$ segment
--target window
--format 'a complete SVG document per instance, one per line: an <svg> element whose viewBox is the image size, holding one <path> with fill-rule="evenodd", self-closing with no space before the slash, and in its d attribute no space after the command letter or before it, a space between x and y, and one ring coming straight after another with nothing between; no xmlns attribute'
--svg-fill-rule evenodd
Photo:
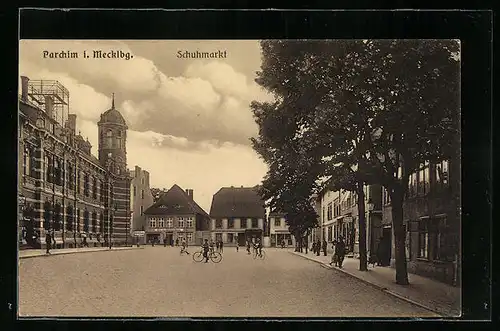
<svg viewBox="0 0 500 331"><path fill-rule="evenodd" d="M186 234L187 240L188 243L193 241L193 235L192 233L188 233Z"/></svg>
<svg viewBox="0 0 500 331"><path fill-rule="evenodd" d="M154 218L150 218L149 221L149 226L152 228L156 227L156 219Z"/></svg>
<svg viewBox="0 0 500 331"><path fill-rule="evenodd" d="M106 144L105 144L108 148L112 148L113 138L113 134L111 130L108 130L106 133Z"/></svg>
<svg viewBox="0 0 500 331"><path fill-rule="evenodd" d="M89 174L85 173L84 174L84 196L88 197L89 195Z"/></svg>
<svg viewBox="0 0 500 331"><path fill-rule="evenodd" d="M222 219L216 219L215 226L217 228L222 228Z"/></svg>
<svg viewBox="0 0 500 331"><path fill-rule="evenodd" d="M173 226L173 222L172 218L167 218L166 223L166 227L168 228L172 228Z"/></svg>
<svg viewBox="0 0 500 331"><path fill-rule="evenodd" d="M333 241L332 236L333 236L332 227L333 226L329 226L328 228L327 241L329 241L329 242Z"/></svg>
<svg viewBox="0 0 500 331"><path fill-rule="evenodd" d="M63 184L62 175L63 174L62 169L62 163L60 159L59 158L55 158L54 167L54 174L53 172L54 179L54 183L57 185L61 185Z"/></svg>
<svg viewBox="0 0 500 331"><path fill-rule="evenodd" d="M44 204L44 220L43 225L44 229L48 229L50 228L51 214L51 206L50 202L46 201Z"/></svg>
<svg viewBox="0 0 500 331"><path fill-rule="evenodd" d="M136 193L137 189L137 188L134 184L133 189L133 195L135 198L137 191Z"/></svg>
<svg viewBox="0 0 500 331"><path fill-rule="evenodd" d="M178 217L178 227L180 228L184 228L185 226L185 222L183 217Z"/></svg>
<svg viewBox="0 0 500 331"><path fill-rule="evenodd" d="M82 171L78 170L77 177L77 185L76 190L77 188L77 193L80 194L81 192L81 172Z"/></svg>
<svg viewBox="0 0 500 331"><path fill-rule="evenodd" d="M328 210L327 208L327 218L328 220L332 220L333 219L332 208L332 203L330 202L327 206Z"/></svg>
<svg viewBox="0 0 500 331"><path fill-rule="evenodd" d="M436 182L438 185L442 185L444 186L448 184L449 168L449 162L446 160L445 160L437 164L436 165Z"/></svg>
<svg viewBox="0 0 500 331"><path fill-rule="evenodd" d="M23 174L27 176L31 176L31 157L32 151L29 147L25 147L24 151L23 160Z"/></svg>
<svg viewBox="0 0 500 331"><path fill-rule="evenodd" d="M66 210L66 230L68 231L72 231L73 229L73 224L74 220L73 215L73 210L72 206L68 206Z"/></svg>
<svg viewBox="0 0 500 331"><path fill-rule="evenodd" d="M418 178L417 193L420 195L424 195L428 193L429 191L429 162L426 161L425 163L420 165L420 168L418 172Z"/></svg>
<svg viewBox="0 0 500 331"><path fill-rule="evenodd" d="M325 220L325 207L322 207L322 219L324 223Z"/></svg>
<svg viewBox="0 0 500 331"><path fill-rule="evenodd" d="M214 240L218 241L222 241L222 233L216 233L215 236L216 234L216 239Z"/></svg>
<svg viewBox="0 0 500 331"><path fill-rule="evenodd" d="M93 211L92 216L92 232L95 233L97 232L97 215L96 211Z"/></svg>
<svg viewBox="0 0 500 331"><path fill-rule="evenodd" d="M193 227L193 221L192 217L188 217L186 221L187 223L187 227L189 228Z"/></svg>
<svg viewBox="0 0 500 331"><path fill-rule="evenodd" d="M45 158L46 180L48 183L52 183L53 179L53 160L52 156L48 155L46 155Z"/></svg>
<svg viewBox="0 0 500 331"><path fill-rule="evenodd" d="M84 212L84 222L83 231L85 232L89 232L89 214L88 210L85 209Z"/></svg>
<svg viewBox="0 0 500 331"><path fill-rule="evenodd" d="M234 219L230 218L229 220L228 218L228 228L234 228Z"/></svg>
<svg viewBox="0 0 500 331"><path fill-rule="evenodd" d="M67 170L68 174L67 178L68 178L67 184L68 189L73 190L74 188L74 182L75 178L74 173L74 169L72 164L68 163L67 166Z"/></svg>
<svg viewBox="0 0 500 331"><path fill-rule="evenodd" d="M428 226L428 219L422 219L419 221L418 228L418 257L421 258L428 258L429 239Z"/></svg>
<svg viewBox="0 0 500 331"><path fill-rule="evenodd" d="M240 228L242 229L246 229L247 227L247 219L245 218L241 218L240 221Z"/></svg>
<svg viewBox="0 0 500 331"><path fill-rule="evenodd" d="M141 199L144 199L144 191L142 188L141 193Z"/></svg>
<svg viewBox="0 0 500 331"><path fill-rule="evenodd" d="M103 233L104 231L104 218L103 213L100 213L99 218L99 232Z"/></svg>
<svg viewBox="0 0 500 331"><path fill-rule="evenodd" d="M57 203L54 208L54 213L53 217L54 229L55 231L59 231L61 228L61 205L58 203Z"/></svg>
<svg viewBox="0 0 500 331"><path fill-rule="evenodd" d="M411 197L415 196L417 193L417 173L414 173L410 175L409 180L408 192L408 196Z"/></svg>
<svg viewBox="0 0 500 331"><path fill-rule="evenodd" d="M141 178L141 184L144 185L144 178Z"/></svg>
<svg viewBox="0 0 500 331"><path fill-rule="evenodd" d="M227 243L232 243L234 241L234 237L233 233L228 233L227 236Z"/></svg>
<svg viewBox="0 0 500 331"><path fill-rule="evenodd" d="M279 218L275 218L274 221L274 226L277 227L281 227L281 219Z"/></svg>
<svg viewBox="0 0 500 331"><path fill-rule="evenodd" d="M160 218L158 223L158 227L163 228L164 226L164 219L162 218Z"/></svg>
<svg viewBox="0 0 500 331"><path fill-rule="evenodd" d="M383 191L383 204L386 205L390 204L391 202L390 196L388 190L384 188Z"/></svg>
<svg viewBox="0 0 500 331"><path fill-rule="evenodd" d="M143 210L144 208L142 204L140 207L140 215L143 216Z"/></svg>
<svg viewBox="0 0 500 331"><path fill-rule="evenodd" d="M258 228L258 219L253 218L251 224L252 224L252 228Z"/></svg>
<svg viewBox="0 0 500 331"><path fill-rule="evenodd" d="M93 177L93 182L92 195L93 199L97 199L97 178L95 177Z"/></svg>

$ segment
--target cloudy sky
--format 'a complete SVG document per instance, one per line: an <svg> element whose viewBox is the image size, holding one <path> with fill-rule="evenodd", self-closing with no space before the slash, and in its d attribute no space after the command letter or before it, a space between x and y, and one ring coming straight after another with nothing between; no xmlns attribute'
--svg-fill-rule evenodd
<svg viewBox="0 0 500 331"><path fill-rule="evenodd" d="M20 74L34 80L45 79L55 79L64 85L70 92L70 113L77 113L77 128L93 145L92 153L97 156L97 123L100 114L111 107L111 93L115 93L116 108L122 113L129 127L127 143L127 162L130 169L137 165L150 172L152 187L169 188L174 184L193 189L196 201L209 213L212 196L221 186L252 186L261 182L267 168L250 146L249 137L257 135L257 128L248 105L253 100L270 100L269 96L254 83L255 72L260 69L260 50L258 41L61 41L22 40L20 44ZM89 53L95 50L131 52L134 56L131 60L83 58L84 49ZM226 59L183 59L177 57L177 53L184 50L205 52L226 51ZM70 51L79 53L79 59L56 59L44 58L43 51L53 52Z"/></svg>

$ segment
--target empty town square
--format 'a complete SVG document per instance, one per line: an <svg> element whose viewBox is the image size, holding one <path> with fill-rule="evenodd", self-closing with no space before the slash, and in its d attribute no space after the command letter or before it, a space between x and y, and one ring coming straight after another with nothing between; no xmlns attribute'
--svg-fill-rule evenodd
<svg viewBox="0 0 500 331"><path fill-rule="evenodd" d="M436 317L437 315L387 294L360 281L337 271L324 268L319 264L292 254L289 249L267 249L265 260L255 259L243 249L224 248L223 259L220 263L197 263L190 257L197 247L189 247L190 255L180 255L178 247L166 247L162 245L129 250L66 254L20 259L19 300L19 316L124 317L306 317Z"/></svg>

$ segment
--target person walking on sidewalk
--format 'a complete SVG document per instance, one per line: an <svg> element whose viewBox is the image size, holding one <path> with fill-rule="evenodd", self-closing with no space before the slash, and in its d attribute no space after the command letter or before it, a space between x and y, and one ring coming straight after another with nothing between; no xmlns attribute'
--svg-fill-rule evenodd
<svg viewBox="0 0 500 331"><path fill-rule="evenodd" d="M337 240L334 240L332 243L333 254L332 255L330 265L337 265L337 257L338 257L336 253L336 248Z"/></svg>
<svg viewBox="0 0 500 331"><path fill-rule="evenodd" d="M219 244L219 249L220 253L223 253L223 244L224 246L222 239Z"/></svg>
<svg viewBox="0 0 500 331"><path fill-rule="evenodd" d="M46 234L46 254L51 254L50 252L52 241L52 237L49 231L47 231Z"/></svg>
<svg viewBox="0 0 500 331"><path fill-rule="evenodd" d="M321 248L321 243L319 239L316 243L316 255L319 256L320 256Z"/></svg>
<svg viewBox="0 0 500 331"><path fill-rule="evenodd" d="M322 249L325 257L326 255L327 257L327 242L324 238L322 245Z"/></svg>
<svg viewBox="0 0 500 331"><path fill-rule="evenodd" d="M342 236L340 236L339 239L336 244L335 249L335 253L337 256L336 261L337 259L337 266L340 268L342 268L342 266L346 251L345 243Z"/></svg>

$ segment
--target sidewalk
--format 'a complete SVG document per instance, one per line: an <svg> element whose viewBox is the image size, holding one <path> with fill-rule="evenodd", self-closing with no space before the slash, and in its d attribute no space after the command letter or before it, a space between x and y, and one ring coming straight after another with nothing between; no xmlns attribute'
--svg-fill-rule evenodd
<svg viewBox="0 0 500 331"><path fill-rule="evenodd" d="M325 256L319 256L313 255L310 251L308 254L293 252L289 252L291 253L322 264L322 266L347 274L373 286L385 292L408 302L415 304L445 317L460 317L461 289L424 277L413 274L408 274L410 285L406 286L399 285L395 283L395 268L377 266L374 268L370 265L367 272L363 272L359 271L359 260L354 258L345 258L342 269L328 265L331 260L331 255Z"/></svg>
<svg viewBox="0 0 500 331"><path fill-rule="evenodd" d="M110 250L109 247L103 247L81 248L55 249L50 250L50 255L47 255L45 249L32 249L20 250L18 253L19 259L28 258L38 257L43 256L48 256L68 254L93 252L108 251L129 250L136 249L141 249L145 247L143 246L138 247L134 246L132 247L114 247Z"/></svg>

